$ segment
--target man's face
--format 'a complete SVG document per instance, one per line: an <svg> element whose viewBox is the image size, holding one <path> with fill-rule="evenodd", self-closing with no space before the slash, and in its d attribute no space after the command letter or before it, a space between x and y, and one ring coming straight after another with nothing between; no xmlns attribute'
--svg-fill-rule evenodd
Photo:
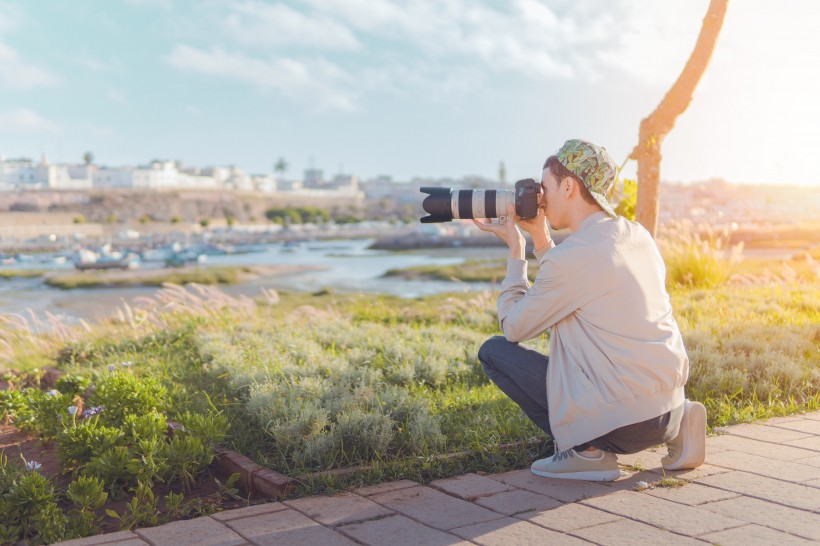
<svg viewBox="0 0 820 546"><path fill-rule="evenodd" d="M542 189L540 207L544 209L546 217L550 225L556 229L560 229L561 217L562 206L564 202L558 187L558 179L546 168L542 171L541 186Z"/></svg>

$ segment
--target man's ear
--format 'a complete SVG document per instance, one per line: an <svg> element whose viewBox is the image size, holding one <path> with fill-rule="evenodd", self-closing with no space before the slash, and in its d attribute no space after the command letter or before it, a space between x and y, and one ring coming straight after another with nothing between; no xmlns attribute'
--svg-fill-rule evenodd
<svg viewBox="0 0 820 546"><path fill-rule="evenodd" d="M567 184L565 191L567 197L569 197L578 191L577 185L577 181L572 177L568 176L564 179Z"/></svg>

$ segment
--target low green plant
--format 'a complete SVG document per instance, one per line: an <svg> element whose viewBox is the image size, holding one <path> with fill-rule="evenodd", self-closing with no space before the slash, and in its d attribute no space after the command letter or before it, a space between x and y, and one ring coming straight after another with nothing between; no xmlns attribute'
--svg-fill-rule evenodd
<svg viewBox="0 0 820 546"><path fill-rule="evenodd" d="M52 439L58 436L68 423L74 418L70 412L72 407L77 409L71 394L63 394L54 389L45 393L38 388L26 388L22 393L22 397L16 398L17 406L15 412L15 425L25 431L45 439Z"/></svg>
<svg viewBox="0 0 820 546"><path fill-rule="evenodd" d="M161 413L155 410L142 414L130 414L125 416L122 428L128 441L133 444L143 440L149 440L164 437L168 428L168 423L166 417Z"/></svg>
<svg viewBox="0 0 820 546"><path fill-rule="evenodd" d="M36 470L29 470L21 473L3 496L4 504L4 518L8 525L20 525L22 538L35 539L41 535L45 535L53 539L60 540L65 532L65 516L57 506L58 496L55 491L53 484ZM54 519L48 521L43 515Z"/></svg>
<svg viewBox="0 0 820 546"><path fill-rule="evenodd" d="M115 369L108 373L103 373L95 383L94 392L91 398L92 405L104 407L104 411L101 415L101 419L105 424L120 426L124 423L128 415L142 415L156 411L162 412L165 408L167 391L158 380L152 377L139 377L127 370Z"/></svg>
<svg viewBox="0 0 820 546"><path fill-rule="evenodd" d="M186 411L177 417L177 421L183 426L182 435L189 435L198 438L207 447L211 448L221 443L227 435L229 430L229 423L227 418L224 414L216 412L205 414L194 413Z"/></svg>
<svg viewBox="0 0 820 546"><path fill-rule="evenodd" d="M165 439L156 436L140 440L137 443L132 449L130 453L130 457L126 465L128 474L138 481L151 485L156 481L163 481L168 471L168 465L164 455L165 445Z"/></svg>
<svg viewBox="0 0 820 546"><path fill-rule="evenodd" d="M167 483L172 484L178 482L184 491L190 491L197 478L213 460L214 454L212 450L206 447L200 439L194 436L177 435L164 445L160 455L165 459L167 466Z"/></svg>
<svg viewBox="0 0 820 546"><path fill-rule="evenodd" d="M124 447L126 441L125 434L118 428L103 425L95 418L90 418L79 422L65 428L57 439L57 455L61 469L65 472L81 469L94 458L115 447Z"/></svg>
<svg viewBox="0 0 820 546"><path fill-rule="evenodd" d="M159 515L156 496L149 485L139 482L134 490L134 494L126 505L121 514L112 509L105 509L106 514L118 521L120 530L129 530L139 527L148 527L157 525L159 522Z"/></svg>
<svg viewBox="0 0 820 546"><path fill-rule="evenodd" d="M239 488L235 486L238 481L241 477L241 473L233 473L228 478L224 484L214 476L214 480L217 486L219 496L224 500L242 500L242 498L239 494Z"/></svg>
<svg viewBox="0 0 820 546"><path fill-rule="evenodd" d="M79 374L67 374L57 379L55 383L55 389L72 397L77 396L82 396L91 384L90 378Z"/></svg>
<svg viewBox="0 0 820 546"><path fill-rule="evenodd" d="M83 475L97 478L103 482L113 498L120 499L125 497L127 488L136 482L136 476L129 467L131 456L129 448L125 446L114 446L102 451L88 462L83 469Z"/></svg>
<svg viewBox="0 0 820 546"><path fill-rule="evenodd" d="M104 491L104 484L99 478L91 476L80 476L70 483L66 491L66 496L74 505L72 527L75 534L82 537L100 533L99 523L100 519L95 512L106 503L109 494Z"/></svg>

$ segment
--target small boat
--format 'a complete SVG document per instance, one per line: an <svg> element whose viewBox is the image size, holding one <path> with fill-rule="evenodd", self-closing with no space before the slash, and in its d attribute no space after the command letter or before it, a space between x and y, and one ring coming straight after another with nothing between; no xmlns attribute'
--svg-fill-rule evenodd
<svg viewBox="0 0 820 546"><path fill-rule="evenodd" d="M133 253L122 255L121 253L101 254L88 249L81 249L75 256L73 261L75 268L81 271L91 270L128 269L135 269L139 267L139 257Z"/></svg>

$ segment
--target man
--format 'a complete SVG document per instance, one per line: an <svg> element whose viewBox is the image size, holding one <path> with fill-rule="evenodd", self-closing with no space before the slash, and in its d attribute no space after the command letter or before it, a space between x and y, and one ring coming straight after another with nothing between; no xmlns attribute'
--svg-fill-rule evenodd
<svg viewBox="0 0 820 546"><path fill-rule="evenodd" d="M481 230L496 234L509 248L507 271L498 300L498 316L503 335L484 342L478 353L486 374L543 430L555 439L555 455L532 463L531 471L539 476L602 481L616 480L620 475L616 454L637 452L667 442L669 453L661 460L665 470L696 468L705 458L706 411L702 404L685 400L684 388L688 375L688 360L665 287L665 265L652 238L643 227L616 215L605 197L615 182L616 166L604 148L583 140L569 140L544 164L537 217L530 219L517 218L512 205L499 223L473 221ZM527 281L524 238L521 228L531 236L540 268L532 285ZM550 332L550 357L517 343ZM569 228L572 233L557 247L551 239L547 222L555 229Z"/></svg>

